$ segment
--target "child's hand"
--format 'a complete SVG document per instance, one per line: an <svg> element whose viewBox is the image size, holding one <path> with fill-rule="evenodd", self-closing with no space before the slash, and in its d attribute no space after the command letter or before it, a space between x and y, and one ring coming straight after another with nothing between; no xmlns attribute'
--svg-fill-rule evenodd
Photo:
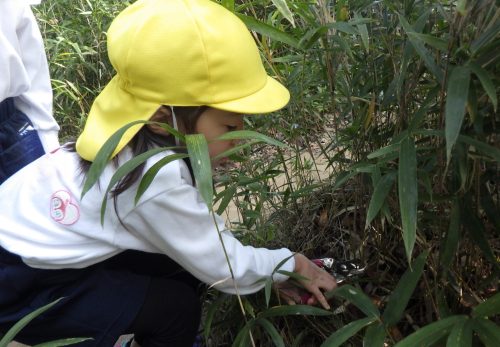
<svg viewBox="0 0 500 347"><path fill-rule="evenodd" d="M305 280L298 280L305 289L313 295L307 300L307 305L313 305L319 302L325 309L329 310L330 306L327 301L327 300L323 294L322 290L326 291L330 291L336 288L337 286L335 278L326 271L315 264L302 254L298 253L294 255L295 263L295 267L294 272L306 278Z"/></svg>

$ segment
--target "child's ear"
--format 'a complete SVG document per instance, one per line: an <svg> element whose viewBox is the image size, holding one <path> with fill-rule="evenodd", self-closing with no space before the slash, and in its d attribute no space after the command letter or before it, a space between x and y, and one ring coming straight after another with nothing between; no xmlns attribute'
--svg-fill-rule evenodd
<svg viewBox="0 0 500 347"><path fill-rule="evenodd" d="M162 123L166 123L172 126L172 122L171 111L169 107L161 105L153 115L150 120L150 121ZM148 128L153 132L157 134L164 135L168 135L165 131L160 125L154 124L147 124Z"/></svg>

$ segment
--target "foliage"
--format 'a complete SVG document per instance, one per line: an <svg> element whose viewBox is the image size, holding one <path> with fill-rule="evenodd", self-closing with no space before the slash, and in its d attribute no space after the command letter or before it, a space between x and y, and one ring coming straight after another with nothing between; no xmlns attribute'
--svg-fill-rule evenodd
<svg viewBox="0 0 500 347"><path fill-rule="evenodd" d="M268 315L281 307L267 285L266 293L236 298L209 291L206 298L204 335L208 346L239 345L333 346L342 344L380 346L386 343L399 346L432 345L467 346L481 344L494 346L499 339L498 240L500 227L499 196L500 161L498 102L500 8L495 0L381 0L329 0L307 1L281 0L220 1L237 14L253 32L269 73L286 84L292 93L292 102L276 116L250 118L247 124L279 139L289 147L262 148L255 144L264 138L257 134L238 135L251 140L232 154L238 165L217 175L214 207L220 214L235 200L239 219L233 223L236 235L244 242L260 246L286 246L311 256L358 257L367 263L367 276L332 293L332 300L345 310L329 316L305 316L298 306L299 317L286 315L294 310ZM112 74L104 46L106 25L126 3L112 0L83 0L70 3L46 2L37 8L48 50L54 86L56 113L65 137L76 135L92 100ZM203 196L211 207L212 185L206 166L200 167ZM190 154L203 152L201 139L192 139ZM154 178L155 171L145 175L142 193Z"/></svg>
<svg viewBox="0 0 500 347"><path fill-rule="evenodd" d="M28 314L14 325L4 336L0 336L0 347L8 347L9 343L13 341L16 335L28 324L34 319L42 314L57 304L63 298L60 298L51 303L39 308ZM54 341L47 342L36 345L32 347L55 347L72 345L78 343L88 340L90 338L67 338Z"/></svg>

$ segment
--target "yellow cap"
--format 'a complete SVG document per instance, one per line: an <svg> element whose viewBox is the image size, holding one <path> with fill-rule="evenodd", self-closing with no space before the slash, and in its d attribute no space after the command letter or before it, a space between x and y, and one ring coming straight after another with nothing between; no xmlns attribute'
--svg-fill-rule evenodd
<svg viewBox="0 0 500 347"><path fill-rule="evenodd" d="M253 38L242 21L225 8L209 0L139 0L119 14L112 23L108 31L108 51L110 60L117 73L95 100L90 111L85 127L76 144L77 151L82 158L93 161L98 151L109 137L121 127L135 120L148 120L161 105L186 106L199 106L204 105L219 109L245 114L272 112L285 106L290 98L288 90L265 72L258 50ZM125 133L114 154L118 153L131 139L142 126L138 125L131 128Z"/></svg>

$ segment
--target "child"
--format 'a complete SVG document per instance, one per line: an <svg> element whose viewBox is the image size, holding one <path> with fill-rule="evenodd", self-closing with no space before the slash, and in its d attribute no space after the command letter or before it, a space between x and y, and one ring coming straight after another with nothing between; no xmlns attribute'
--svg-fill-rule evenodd
<svg viewBox="0 0 500 347"><path fill-rule="evenodd" d="M116 185L111 195L112 203L107 204L103 226L100 221L100 208L104 189L118 166L153 147L173 145L176 141L156 125L135 126L126 133L96 185L81 200L82 182L90 164L105 141L118 129L132 121L149 119L170 123L184 133L202 133L209 141L227 132L243 128L243 114L272 112L288 103L289 91L265 73L253 38L240 20L221 6L208 0L139 0L121 13L113 22L108 32L108 53L117 74L95 100L82 133L75 144L68 144L28 165L0 186L0 331L4 331L27 313L60 297L64 299L21 331L18 340L31 344L64 337L93 337L80 346L112 346L119 335L131 333L141 346L192 346L200 322L199 283L204 282L224 292L246 294L258 291L264 284L260 279L269 277L281 261L286 260L281 268L304 276L303 286L314 295L309 304L319 303L329 309L321 290L331 290L336 286L335 279L301 255L284 248L276 250L243 246L225 227L220 217L211 215L195 187L188 163L180 160L169 163L160 170L152 184L135 205L134 198L140 178L153 165L174 151L166 151L154 156ZM235 145L231 141L210 143L209 152L213 156ZM223 240L234 274L232 280L219 237ZM274 274L275 282L287 281L287 276Z"/></svg>
<svg viewBox="0 0 500 347"><path fill-rule="evenodd" d="M42 155L59 147L58 136L58 126L52 115L52 94L47 63L41 35L28 3L39 3L40 1L1 0L0 5L0 183L28 163Z"/></svg>

